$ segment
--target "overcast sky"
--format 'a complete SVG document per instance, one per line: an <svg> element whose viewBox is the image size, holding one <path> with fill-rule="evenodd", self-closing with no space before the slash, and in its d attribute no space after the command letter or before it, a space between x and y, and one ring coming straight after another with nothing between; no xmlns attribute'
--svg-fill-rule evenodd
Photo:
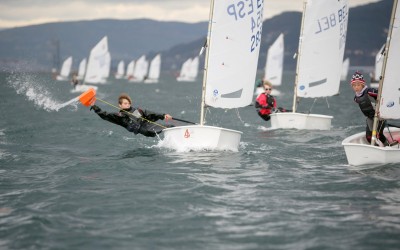
<svg viewBox="0 0 400 250"><path fill-rule="evenodd" d="M0 0L0 28L7 28L52 22L103 19L101 18L124 19L129 19L146 18L164 21L174 21L193 22L206 21L208 18L210 0ZM265 0L264 17L265 19L286 11L302 11L302 0ZM349 0L349 6L352 7L369 3L381 1L382 0Z"/></svg>

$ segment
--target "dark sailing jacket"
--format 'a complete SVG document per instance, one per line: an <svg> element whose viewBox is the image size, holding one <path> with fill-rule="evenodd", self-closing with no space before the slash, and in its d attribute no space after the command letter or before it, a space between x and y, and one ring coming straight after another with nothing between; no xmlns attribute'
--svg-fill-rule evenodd
<svg viewBox="0 0 400 250"><path fill-rule="evenodd" d="M148 121L154 122L158 120L164 120L165 115L149 111L131 107L129 109L121 110L117 113L109 113L105 111L101 111L101 108L96 107L95 111L101 118L110 122L121 126L127 129L127 130L136 134L140 133L146 136L154 137L157 134L162 132L163 127L159 125L151 123Z"/></svg>
<svg viewBox="0 0 400 250"><path fill-rule="evenodd" d="M367 88L362 91L361 95L357 95L354 97L354 101L358 104L363 114L367 117L371 119L373 119L375 112L374 106L372 103L371 98L375 99L376 101L377 97L378 90L374 88Z"/></svg>

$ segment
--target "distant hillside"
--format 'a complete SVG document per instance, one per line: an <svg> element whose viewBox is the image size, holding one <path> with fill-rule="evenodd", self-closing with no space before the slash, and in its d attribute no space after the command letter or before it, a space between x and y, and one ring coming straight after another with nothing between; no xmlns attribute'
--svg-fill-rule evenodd
<svg viewBox="0 0 400 250"><path fill-rule="evenodd" d="M0 70L7 65L30 60L32 67L49 70L57 61L57 43L59 43L59 53L61 61L72 54L75 69L82 58L88 56L91 48L106 34L109 38L109 44L114 68L119 60L129 61L137 58L142 54L147 54L148 58L152 58L158 52L162 52L162 70L178 70L183 61L198 54L204 42L207 31L207 21L194 24L178 22L162 22L144 19L136 20L105 20L53 23L4 30L0 30ZM373 66L375 55L386 39L393 0L384 0L379 2L357 7L350 9L345 57L350 57L351 65L364 66ZM259 69L264 68L267 49L282 31L285 35L285 69L294 69L296 62L292 57L297 50L300 30L301 12L286 12L264 21L259 63Z"/></svg>
<svg viewBox="0 0 400 250"><path fill-rule="evenodd" d="M160 51L168 49L177 44L190 42L207 33L207 23L195 23L195 24L179 22L162 22L144 19L138 19L136 20L105 20L52 23L9 29L0 31L0 69L2 63L12 62L24 60L33 62L37 66L50 69L58 61L63 60L69 56L73 56L74 60L73 66L76 68L81 59L88 56L92 47L104 36L108 35L109 47L113 62L121 60L127 61L137 58L143 54L153 51ZM56 60L58 54L61 60Z"/></svg>

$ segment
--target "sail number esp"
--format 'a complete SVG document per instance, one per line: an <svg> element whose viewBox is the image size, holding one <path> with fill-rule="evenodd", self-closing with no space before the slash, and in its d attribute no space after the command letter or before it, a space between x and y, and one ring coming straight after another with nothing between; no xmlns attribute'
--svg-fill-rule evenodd
<svg viewBox="0 0 400 250"><path fill-rule="evenodd" d="M253 52L256 48L260 46L261 42L262 27L263 17L263 10L264 0L241 0L227 6L227 13L235 18L236 21L240 20L248 16L250 17L250 21L251 37L250 36L251 44L250 51Z"/></svg>

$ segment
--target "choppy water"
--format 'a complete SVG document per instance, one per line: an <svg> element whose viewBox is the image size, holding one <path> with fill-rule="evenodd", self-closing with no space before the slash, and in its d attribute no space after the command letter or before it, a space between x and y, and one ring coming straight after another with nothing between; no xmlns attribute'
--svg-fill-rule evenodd
<svg viewBox="0 0 400 250"><path fill-rule="evenodd" d="M331 131L266 130L267 124L260 119L252 106L230 111L212 109L207 115L209 124L243 131L239 152L178 152L158 146L158 139L135 136L122 128L102 120L87 108L73 101L77 94L70 93L70 83L53 81L48 74L0 74L0 249L400 249L400 169L396 164L381 166L357 171L348 166L341 142L345 137L364 130L364 118L352 99L353 94L348 84L343 82L340 95L316 102L311 112L335 116ZM120 92L127 92L133 97L134 104L154 111L165 112L182 119L198 122L201 83L177 83L167 74L159 84L136 84L112 79L109 84L99 86L98 96L114 104ZM291 108L294 76L288 71L284 77L285 84L280 89L284 94L278 98L279 106ZM307 111L313 104L313 100L304 99L298 111ZM99 103L102 108L112 112L112 108Z"/></svg>

